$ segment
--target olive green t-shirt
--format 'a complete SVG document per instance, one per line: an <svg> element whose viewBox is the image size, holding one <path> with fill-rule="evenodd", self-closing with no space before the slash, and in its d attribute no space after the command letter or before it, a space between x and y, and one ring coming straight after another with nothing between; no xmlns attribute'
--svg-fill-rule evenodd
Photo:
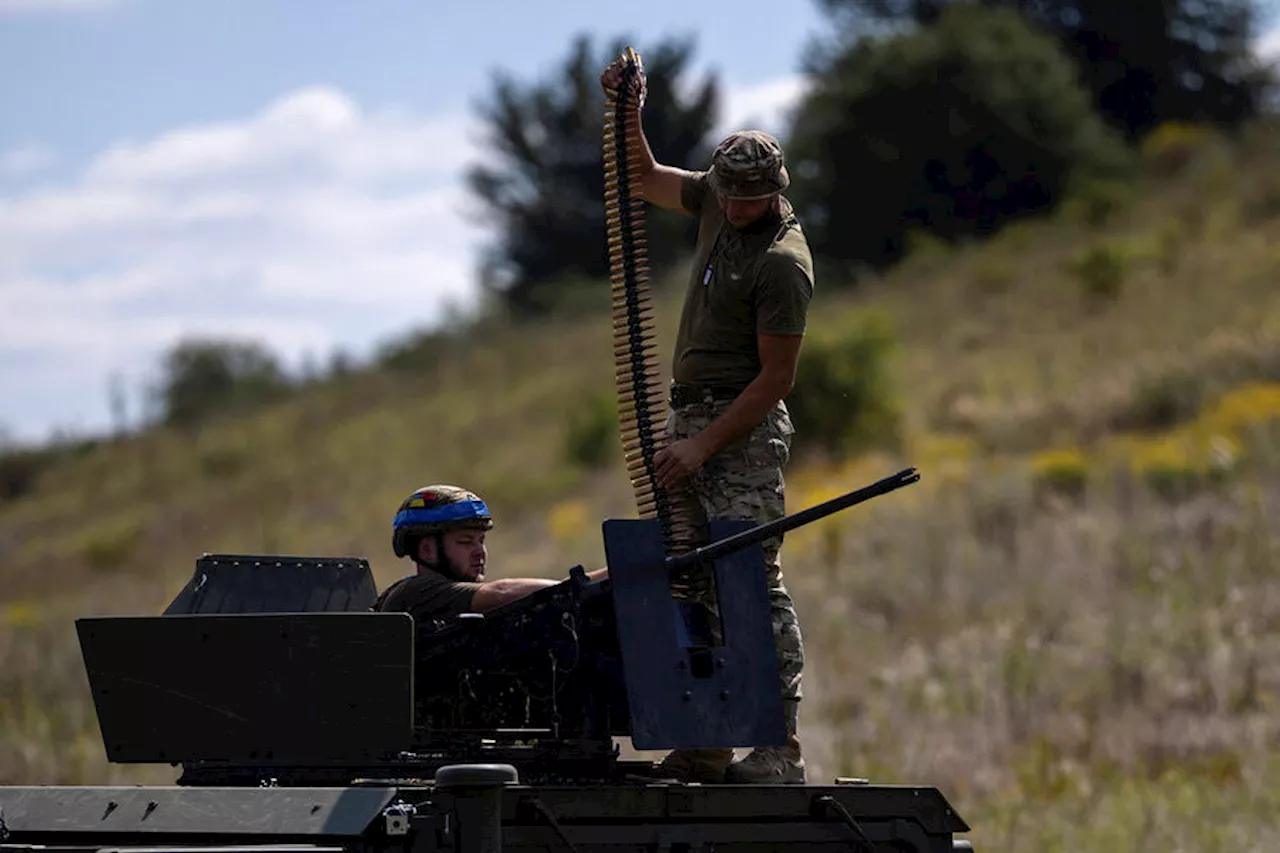
<svg viewBox="0 0 1280 853"><path fill-rule="evenodd" d="M783 197L780 215L771 214L743 231L728 224L708 184L706 172L696 172L682 179L682 206L700 218L694 259L675 344L671 373L677 382L743 388L761 371L756 335L803 335L814 284L813 262L807 240L789 202Z"/></svg>
<svg viewBox="0 0 1280 853"><path fill-rule="evenodd" d="M386 589L379 597L374 606L375 611L408 612L418 624L434 618L450 617L469 612L475 594L482 584L452 580L434 571L428 571L401 579Z"/></svg>

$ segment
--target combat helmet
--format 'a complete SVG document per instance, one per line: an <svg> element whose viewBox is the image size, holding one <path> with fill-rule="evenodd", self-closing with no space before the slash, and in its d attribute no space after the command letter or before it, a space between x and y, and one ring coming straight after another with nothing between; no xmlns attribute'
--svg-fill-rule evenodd
<svg viewBox="0 0 1280 853"><path fill-rule="evenodd" d="M393 522L393 549L397 557L412 556L416 551L416 541L422 537L442 534L451 530L466 529L489 530L495 525L485 502L475 493L457 486L438 484L418 489L401 503Z"/></svg>
<svg viewBox="0 0 1280 853"><path fill-rule="evenodd" d="M711 188L721 197L742 200L752 200L765 198L786 188L790 183L781 146L775 137L757 130L735 132L723 140L714 151L708 178Z"/></svg>

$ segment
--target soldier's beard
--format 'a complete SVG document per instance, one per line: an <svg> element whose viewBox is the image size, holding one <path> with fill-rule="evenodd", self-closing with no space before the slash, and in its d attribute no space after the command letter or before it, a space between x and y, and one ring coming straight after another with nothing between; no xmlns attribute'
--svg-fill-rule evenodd
<svg viewBox="0 0 1280 853"><path fill-rule="evenodd" d="M463 582L472 582L474 578L468 577L445 553L431 568L436 571L452 580Z"/></svg>
<svg viewBox="0 0 1280 853"><path fill-rule="evenodd" d="M484 578L484 570L482 566L473 576L452 560L442 548L438 563L431 568L455 581L474 583L482 582Z"/></svg>
<svg viewBox="0 0 1280 853"><path fill-rule="evenodd" d="M484 579L484 571L483 567L476 569L473 575L463 570L446 557L446 563L448 564L450 572L459 580L466 582L482 582Z"/></svg>

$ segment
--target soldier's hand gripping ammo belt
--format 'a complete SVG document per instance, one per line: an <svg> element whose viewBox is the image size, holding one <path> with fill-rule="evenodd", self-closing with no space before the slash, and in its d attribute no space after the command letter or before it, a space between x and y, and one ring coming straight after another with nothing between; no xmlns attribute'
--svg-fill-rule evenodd
<svg viewBox="0 0 1280 853"><path fill-rule="evenodd" d="M613 338L619 423L625 463L640 517L658 519L667 553L680 553L692 547L697 529L688 514L657 481L654 457L665 445L665 390L660 382L661 369L654 351L652 310L644 219L644 203L635 173L640 154L631 143L632 122L638 122L644 87L644 73L641 58L633 49L627 47L623 72L617 90L607 90L604 141L605 202L612 297Z"/></svg>

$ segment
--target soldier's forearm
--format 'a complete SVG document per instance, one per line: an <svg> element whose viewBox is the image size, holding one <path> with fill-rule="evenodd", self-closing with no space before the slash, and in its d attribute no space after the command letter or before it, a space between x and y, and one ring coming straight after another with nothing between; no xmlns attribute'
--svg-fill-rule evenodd
<svg viewBox="0 0 1280 853"><path fill-rule="evenodd" d="M762 371L717 418L695 437L702 449L704 457L708 458L730 443L746 434L756 425L762 422L776 405L790 390L791 378L785 374Z"/></svg>
<svg viewBox="0 0 1280 853"><path fill-rule="evenodd" d="M472 605L477 612L483 612L519 599L539 590L560 583L556 580L537 578L514 578L490 581L483 584L474 595Z"/></svg>

